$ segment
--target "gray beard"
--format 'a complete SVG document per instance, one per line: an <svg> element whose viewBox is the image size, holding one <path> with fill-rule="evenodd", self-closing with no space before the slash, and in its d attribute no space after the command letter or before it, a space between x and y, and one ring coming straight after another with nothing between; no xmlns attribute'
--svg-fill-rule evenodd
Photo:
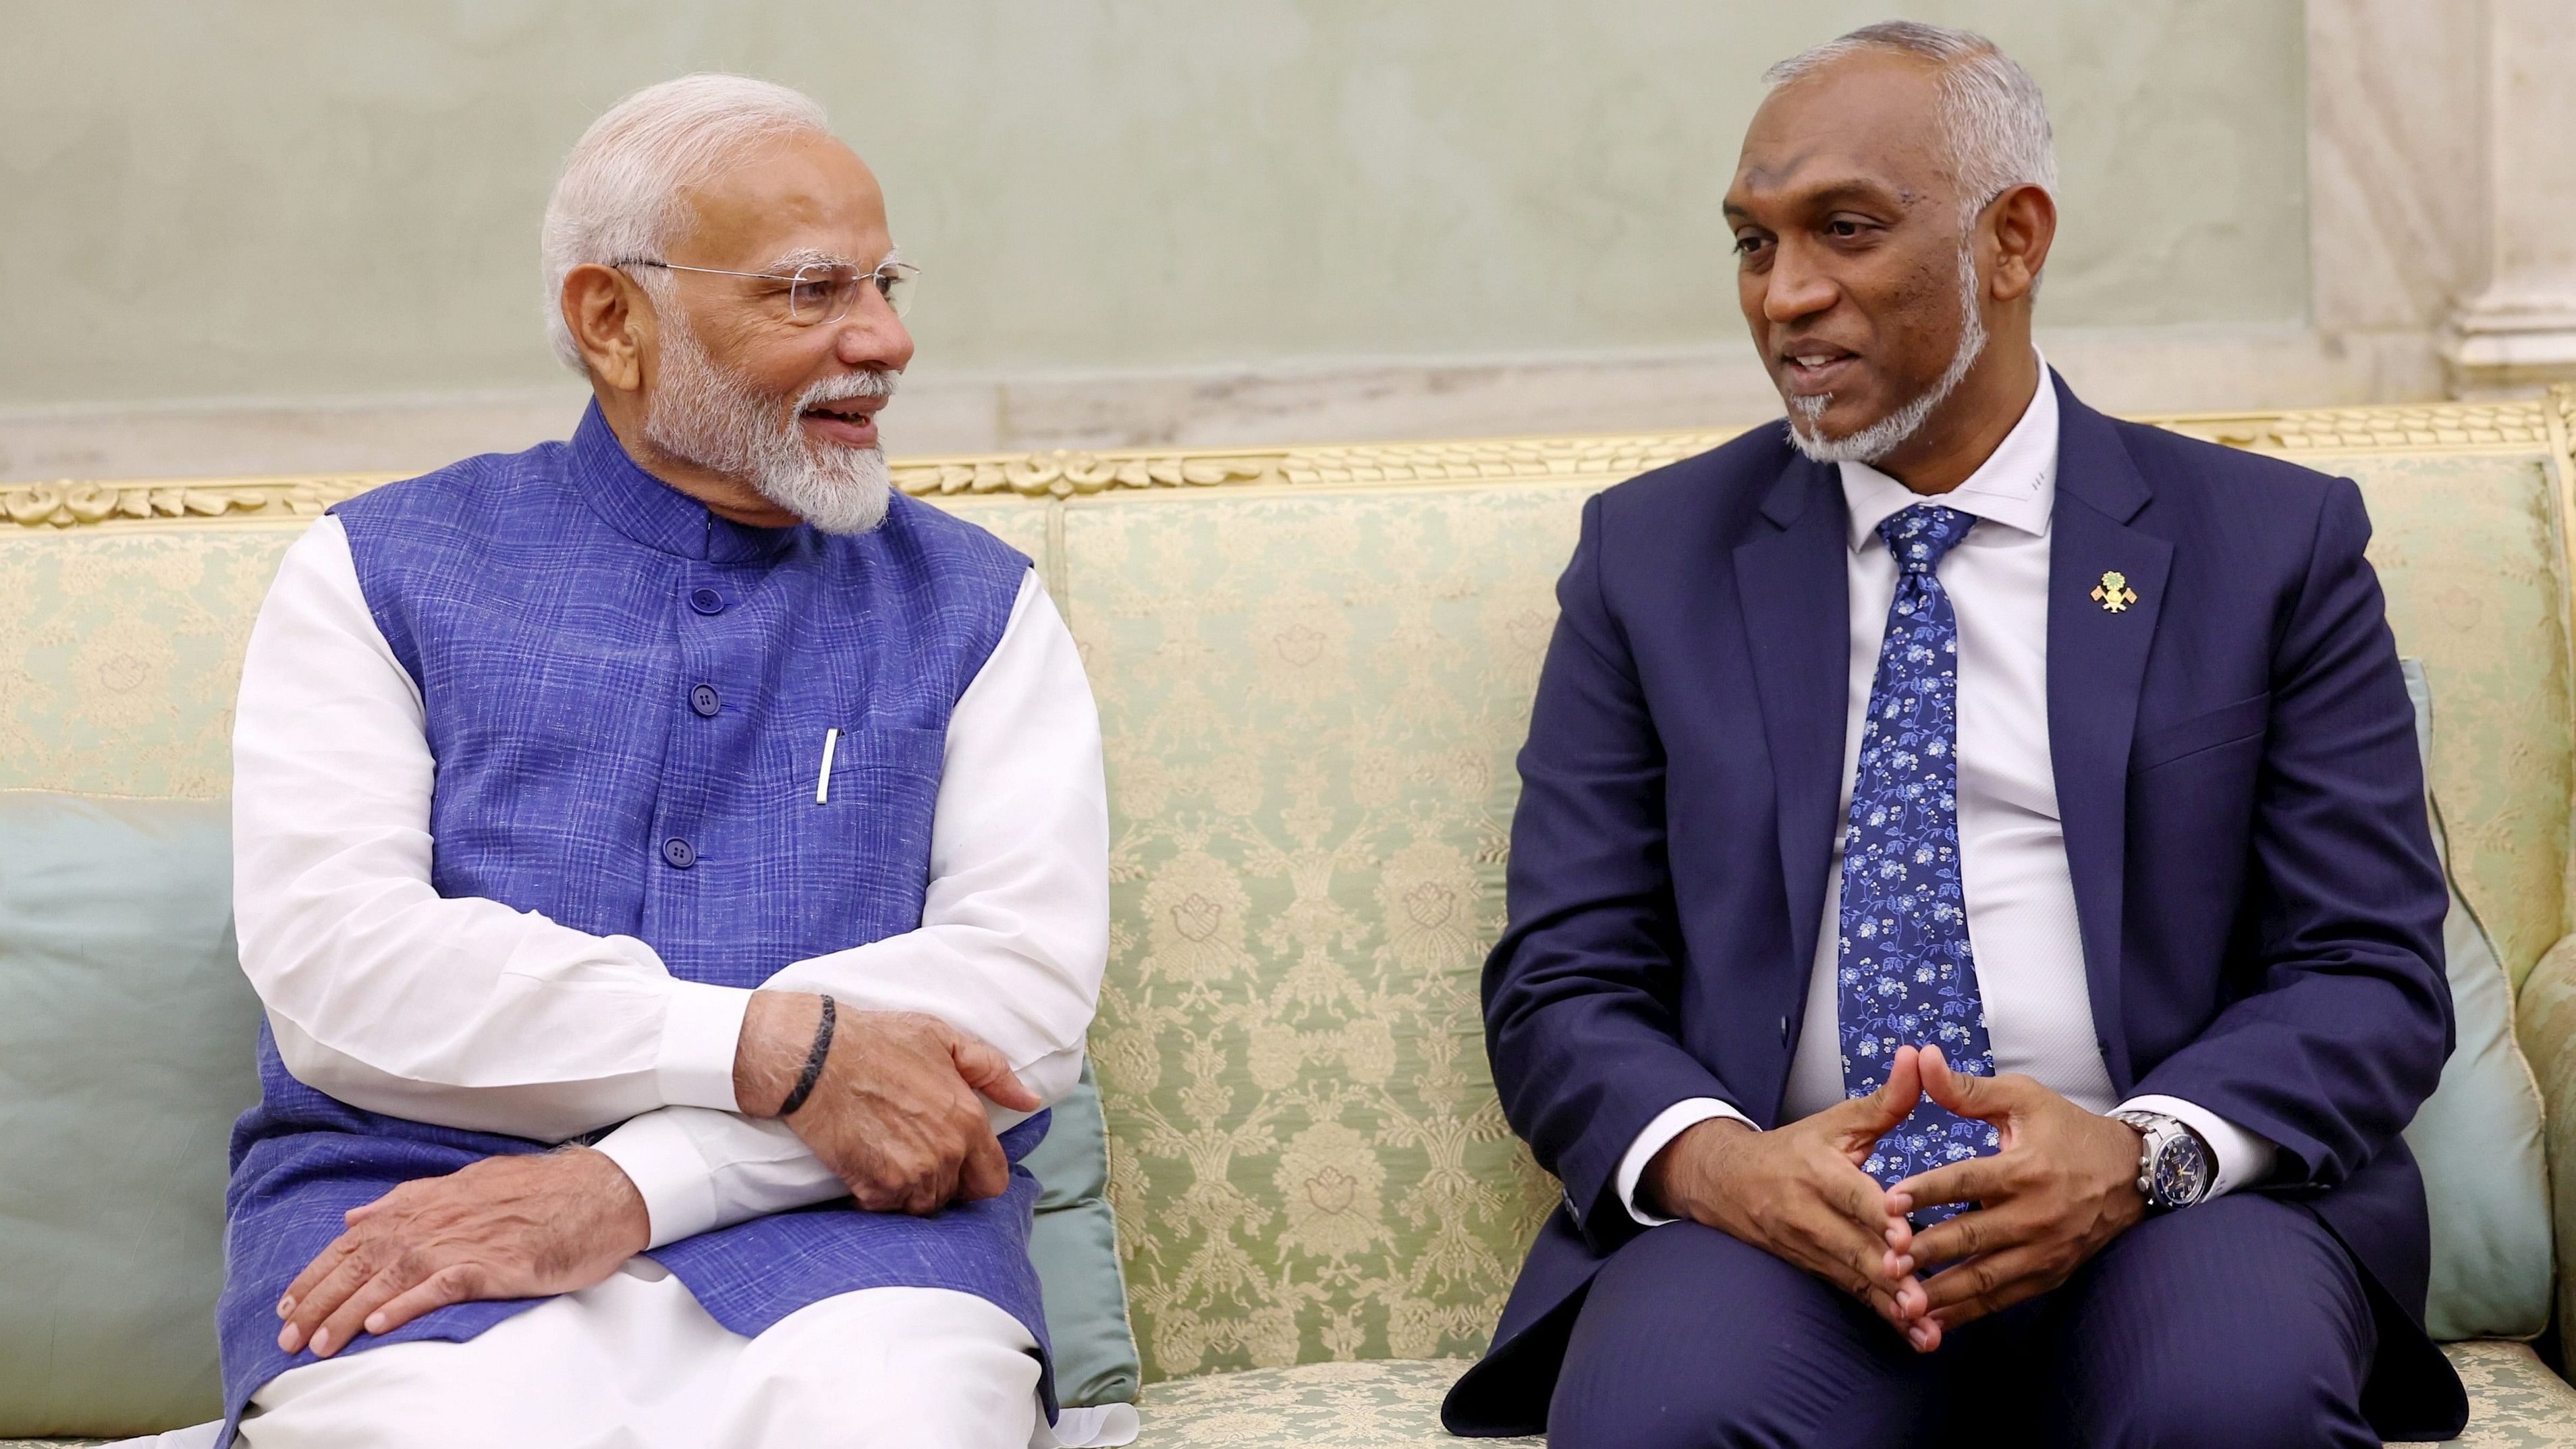
<svg viewBox="0 0 2576 1449"><path fill-rule="evenodd" d="M1915 435L1932 414L1954 392L1980 356L1988 338L1978 307L1979 291L1973 244L1963 241L1960 253L1961 298L1964 318L1962 334L1950 365L1930 389L1878 422L1840 438L1827 438L1818 431L1821 414L1831 406L1832 394L1788 399L1791 442L1803 456L1818 462L1875 464L1887 457Z"/></svg>
<svg viewBox="0 0 2576 1449"><path fill-rule="evenodd" d="M664 312L661 374L650 400L644 434L655 447L680 460L746 482L765 498L826 533L855 535L872 531L884 521L891 504L890 471L881 448L813 447L803 435L797 418L817 404L862 396L891 396L896 375L872 370L818 382L805 389L782 425L775 400L758 395L738 377L719 370L674 308Z"/></svg>

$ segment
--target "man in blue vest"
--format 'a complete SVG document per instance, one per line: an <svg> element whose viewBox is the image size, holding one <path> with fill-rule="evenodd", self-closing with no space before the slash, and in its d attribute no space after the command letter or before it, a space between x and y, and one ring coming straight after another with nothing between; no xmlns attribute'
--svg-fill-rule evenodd
<svg viewBox="0 0 2576 1449"><path fill-rule="evenodd" d="M1025 558L982 531L891 491L876 424L913 347L898 317L916 270L896 256L877 182L804 96L733 76L693 76L637 93L596 122L571 154L544 220L547 309L556 349L595 393L571 441L473 459L346 503L290 550L251 637L236 723L237 910L243 966L263 998L262 1101L236 1128L221 1330L229 1422L250 1445L949 1445L1001 1449L1132 1433L1132 1425L1056 1416L1028 1235L1036 1183L1017 1163L1046 1131L1045 1105L1074 1086L1107 949L1106 814L1097 718L1073 644Z"/></svg>
<svg viewBox="0 0 2576 1449"><path fill-rule="evenodd" d="M1487 1358L1453 1389L1445 1417L1462 1434L1548 1431L1554 1449L1973 1444L2365 1449L2388 1437L2449 1438L2466 1418L2461 1385L2422 1329L2429 1256L2425 1196L2400 1132L2437 1081L2453 1027L2440 952L2446 895L2429 837L2410 710L2352 484L2089 410L2034 351L2031 309L2056 226L2051 126L2033 79L1980 36L1898 21L1861 30L1775 67L1727 195L1744 315L1789 416L1708 454L1612 488L1587 504L1521 760L1506 930L1484 973L1488 1039L1504 1111L1566 1193L1531 1250Z"/></svg>

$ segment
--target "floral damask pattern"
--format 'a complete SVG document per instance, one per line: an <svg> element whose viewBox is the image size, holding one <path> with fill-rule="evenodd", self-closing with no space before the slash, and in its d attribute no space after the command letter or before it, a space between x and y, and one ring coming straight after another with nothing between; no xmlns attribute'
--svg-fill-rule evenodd
<svg viewBox="0 0 2576 1449"><path fill-rule="evenodd" d="M2547 465L2536 455L2438 456L2364 454L2298 457L2302 465L2353 477L2362 488L2374 531L2368 552L2383 581L2399 652L2424 660L2440 720L2431 782L2443 808L2461 891L2491 932L2509 974L2518 985L2570 925L2567 871L2571 792L2576 792L2576 754L2571 754L2566 585Z"/></svg>
<svg viewBox="0 0 2576 1449"><path fill-rule="evenodd" d="M1484 1057L1475 987L1483 953L1501 926L1500 876L1530 691L1553 618L1551 585L1572 543L1582 486L1524 485L1317 495L1179 496L1070 503L1063 519L1069 613L1104 713L1113 807L1113 959L1093 1048L1110 1106L1114 1181L1135 1322L1150 1378L1325 1359L1470 1353L1482 1348L1527 1238L1554 1194L1502 1123Z"/></svg>

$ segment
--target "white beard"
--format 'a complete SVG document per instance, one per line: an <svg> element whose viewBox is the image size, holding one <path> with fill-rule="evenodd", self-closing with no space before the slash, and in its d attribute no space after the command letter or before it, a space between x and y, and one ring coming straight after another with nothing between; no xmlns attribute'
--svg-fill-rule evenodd
<svg viewBox="0 0 2576 1449"><path fill-rule="evenodd" d="M863 534L883 523L891 504L890 472L881 448L815 447L804 437L798 418L815 405L855 397L893 395L896 374L869 370L816 383L803 391L782 425L775 399L761 397L738 377L719 370L674 308L663 312L662 370L649 404L644 434L655 447L685 462L747 482L766 499L829 534Z"/></svg>
<svg viewBox="0 0 2576 1449"><path fill-rule="evenodd" d="M1978 306L1980 290L1972 241L1963 241L1959 256L1964 322L1959 344L1947 369L1930 389L1875 424L1839 438L1827 438L1817 431L1821 414L1831 406L1832 393L1789 399L1791 442L1803 456L1819 462L1875 464L1903 446L1952 393L1979 358L1988 339Z"/></svg>

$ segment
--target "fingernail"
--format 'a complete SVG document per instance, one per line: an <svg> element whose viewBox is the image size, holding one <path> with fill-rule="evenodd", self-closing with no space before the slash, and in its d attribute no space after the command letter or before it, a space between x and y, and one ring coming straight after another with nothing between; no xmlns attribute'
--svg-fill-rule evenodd
<svg viewBox="0 0 2576 1449"><path fill-rule="evenodd" d="M385 1328L385 1321L383 1313L376 1313L369 1316L366 1320L364 1326L369 1333L383 1333Z"/></svg>
<svg viewBox="0 0 2576 1449"><path fill-rule="evenodd" d="M280 1299L276 1308L277 1315L282 1319L291 1316L295 1301L292 1296L287 1296Z"/></svg>
<svg viewBox="0 0 2576 1449"><path fill-rule="evenodd" d="M1911 1256L1901 1255L1897 1258L1895 1276L1901 1278L1910 1275L1915 1271L1916 1265L1915 1261Z"/></svg>
<svg viewBox="0 0 2576 1449"><path fill-rule="evenodd" d="M290 1324L281 1330L277 1341L280 1348L289 1353L297 1351L300 1341L300 1330L294 1325Z"/></svg>
<svg viewBox="0 0 2576 1449"><path fill-rule="evenodd" d="M330 1349L330 1332L326 1327L316 1331L312 1343L312 1352L318 1357L327 1355Z"/></svg>

